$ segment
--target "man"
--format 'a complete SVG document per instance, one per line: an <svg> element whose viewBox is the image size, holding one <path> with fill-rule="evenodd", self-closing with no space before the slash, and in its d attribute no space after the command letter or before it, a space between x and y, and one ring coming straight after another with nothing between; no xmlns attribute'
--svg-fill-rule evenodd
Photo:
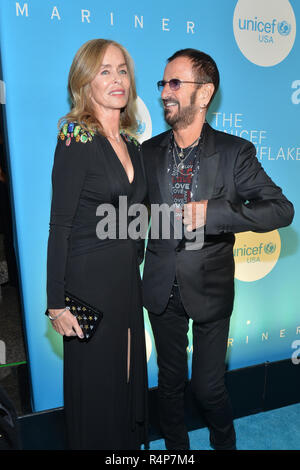
<svg viewBox="0 0 300 470"><path fill-rule="evenodd" d="M189 318L193 320L193 356L191 385L208 425L211 445L216 449L236 449L236 441L230 402L224 383L225 363L230 317L232 312L234 296L234 260L233 255L234 233L249 231L266 232L291 224L293 217L293 207L264 171L256 157L255 147L246 140L212 129L205 119L207 109L217 91L219 83L219 72L213 59L205 53L192 49L186 49L177 52L169 58L162 81L158 82L164 107L165 119L171 129L143 143L142 148L148 187L149 201L152 206L166 204L176 208L172 227L183 212L182 220L185 233L180 240L176 235L176 230L171 231L171 237L149 237L146 254L143 279L144 305L148 310L156 345L159 371L158 386L160 421L167 449L189 449L188 433L184 420L184 391L188 373L187 356ZM194 246L188 235L195 234ZM204 239L202 244L199 235L202 230Z"/></svg>

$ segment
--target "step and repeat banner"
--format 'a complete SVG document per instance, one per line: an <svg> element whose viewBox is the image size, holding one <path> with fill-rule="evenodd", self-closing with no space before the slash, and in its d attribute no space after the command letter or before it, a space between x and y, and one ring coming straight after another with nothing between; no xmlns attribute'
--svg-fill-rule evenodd
<svg viewBox="0 0 300 470"><path fill-rule="evenodd" d="M209 112L208 120L214 128L251 140L257 149L257 157L267 172L294 204L296 213L293 224L289 227L264 234L248 233L237 235L234 250L236 266L236 295L228 345L228 369L234 369L265 362L291 358L297 366L300 347L300 295L299 282L300 248L299 244L300 224L298 209L300 205L299 177L300 167L300 40L297 34L297 22L300 18L299 0L188 0L181 2L152 0L147 2L111 0L107 2L96 0L1 0L0 29L2 73L0 88L1 103L5 113L16 232L16 244L19 262L28 359L32 384L33 410L38 411L62 406L62 340L52 329L44 313L46 305L46 257L51 197L51 173L57 136L57 120L69 110L67 81L70 65L77 50L87 40L101 37L116 40L128 49L135 62L138 94L139 137L141 142L165 130L162 108L156 82L162 78L167 58L179 49L190 47L205 51L215 59L220 70L221 86ZM150 388L157 385L156 352L150 325L145 310L145 327ZM190 333L189 360L192 356L192 338Z"/></svg>

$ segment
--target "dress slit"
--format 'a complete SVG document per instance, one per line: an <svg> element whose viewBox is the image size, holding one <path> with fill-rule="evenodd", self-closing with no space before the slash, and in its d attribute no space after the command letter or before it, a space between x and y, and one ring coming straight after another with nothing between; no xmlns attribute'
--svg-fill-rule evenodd
<svg viewBox="0 0 300 470"><path fill-rule="evenodd" d="M131 350L131 331L129 327L128 329L128 334L127 351L127 383L129 383L130 377L130 368Z"/></svg>

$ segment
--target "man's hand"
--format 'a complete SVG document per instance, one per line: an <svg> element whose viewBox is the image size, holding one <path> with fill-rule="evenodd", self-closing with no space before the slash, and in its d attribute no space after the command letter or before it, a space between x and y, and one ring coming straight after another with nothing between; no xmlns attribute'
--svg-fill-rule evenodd
<svg viewBox="0 0 300 470"><path fill-rule="evenodd" d="M207 206L208 200L202 200L198 202L191 202L184 205L183 210L183 223L186 227L187 231L190 232L198 228L203 227L206 223L206 218Z"/></svg>

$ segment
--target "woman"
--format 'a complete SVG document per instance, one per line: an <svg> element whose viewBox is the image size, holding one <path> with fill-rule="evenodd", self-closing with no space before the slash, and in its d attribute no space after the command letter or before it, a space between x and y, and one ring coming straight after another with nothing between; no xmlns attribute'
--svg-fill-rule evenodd
<svg viewBox="0 0 300 470"><path fill-rule="evenodd" d="M137 242L127 238L98 239L96 228L99 221L96 211L101 204L113 204L118 215L119 196L126 196L128 205L142 202L145 196L145 181L137 142L126 134L120 133L120 129L131 130L135 128L134 105L137 98L132 61L127 51L119 44L109 40L97 39L86 42L75 55L69 74L69 90L73 106L69 114L63 118L64 124L59 133L52 176L53 191L48 249L47 285L48 313L54 329L64 337L64 402L69 447L73 449L139 449L141 444L146 441L147 370ZM75 316L65 308L65 291L103 312L103 317L90 341L82 340L82 331Z"/></svg>

